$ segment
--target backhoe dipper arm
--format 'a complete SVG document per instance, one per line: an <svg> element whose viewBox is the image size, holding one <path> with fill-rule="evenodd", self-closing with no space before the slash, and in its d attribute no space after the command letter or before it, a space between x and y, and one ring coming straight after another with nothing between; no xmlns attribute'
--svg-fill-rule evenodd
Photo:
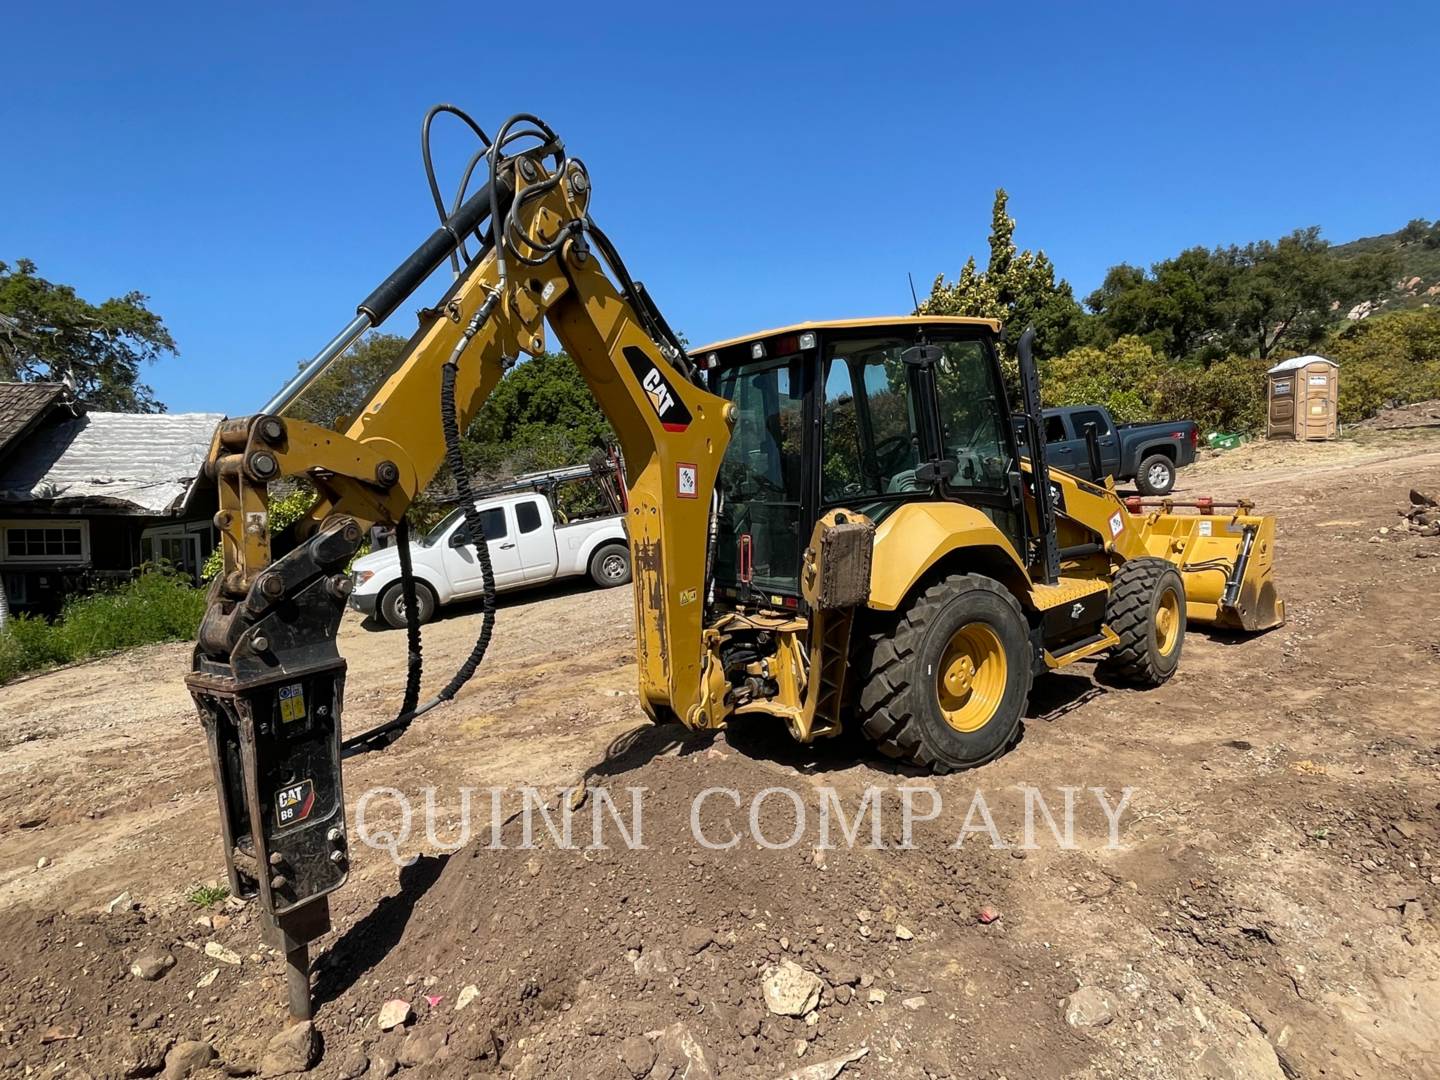
<svg viewBox="0 0 1440 1080"><path fill-rule="evenodd" d="M291 1013L309 1016L305 944L329 928L327 894L345 882L348 864L340 754L344 666L334 642L351 584L345 569L371 523L397 523L447 455L440 421L442 393L451 393L461 432L519 354L542 352L546 322L574 360L619 438L626 464L641 697L649 715L708 727L724 680L705 670L703 634L707 542L716 472L728 441L733 406L689 381L682 356L588 215L589 179L580 161L566 156L548 128L537 150L492 158L492 181L390 277L316 361L261 414L225 422L216 435L206 472L218 483L224 568L213 586L187 681L206 729L216 775L231 891L258 899L273 936L291 958ZM483 223L483 201L489 201L491 235L436 307L424 310L406 352L342 434L282 413L351 339L381 320ZM275 479L300 476L312 482L320 498L295 530L294 547L272 560L266 487ZM602 257L621 284L617 287L601 267Z"/></svg>

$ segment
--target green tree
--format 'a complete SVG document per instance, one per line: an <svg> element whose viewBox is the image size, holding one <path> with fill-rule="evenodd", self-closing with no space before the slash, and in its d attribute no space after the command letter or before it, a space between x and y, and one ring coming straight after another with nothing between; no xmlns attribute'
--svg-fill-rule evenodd
<svg viewBox="0 0 1440 1080"><path fill-rule="evenodd" d="M1406 224L1398 233L1398 239L1401 244L1423 243L1432 232L1432 224L1422 217L1413 219Z"/></svg>
<svg viewBox="0 0 1440 1080"><path fill-rule="evenodd" d="M1316 226L1296 231L1276 242L1262 241L1240 248L1232 247L1215 255L1234 270L1234 281L1222 303L1231 351L1267 358L1279 348L1313 348L1354 303L1384 294L1399 271L1399 259L1393 254L1368 254L1344 261L1335 257Z"/></svg>
<svg viewBox="0 0 1440 1080"><path fill-rule="evenodd" d="M289 410L290 415L337 430L343 430L353 421L384 380L397 367L405 352L407 339L398 335L383 333L372 333L365 336L343 355L336 359L324 373L312 382Z"/></svg>
<svg viewBox="0 0 1440 1080"><path fill-rule="evenodd" d="M1042 364L1042 392L1046 406L1105 405L1119 423L1154 420L1154 400L1162 371L1167 362L1142 338L1126 335L1104 347L1081 346Z"/></svg>
<svg viewBox="0 0 1440 1080"><path fill-rule="evenodd" d="M546 353L515 365L502 379L465 433L465 461L478 473L494 477L584 463L596 448L615 442L613 430L596 403L576 364L565 353Z"/></svg>
<svg viewBox="0 0 1440 1080"><path fill-rule="evenodd" d="M1015 220L1007 213L1008 196L1004 189L997 189L993 203L989 261L984 271L979 270L973 256L966 261L957 280L946 283L943 273L935 278L930 295L920 304L920 314L998 318L1016 329L1013 339L1018 340L1018 331L1032 324L1036 330L1036 357L1059 355L1079 342L1083 314L1067 281L1056 281L1054 266L1043 251L1018 250L1014 241Z"/></svg>
<svg viewBox="0 0 1440 1080"><path fill-rule="evenodd" d="M1235 354L1266 358L1282 350L1313 348L1356 302L1385 294L1400 268L1395 253L1372 253L1346 258L1336 256L1315 226L1276 240L1209 250L1197 246L1153 265L1149 272L1126 263L1111 268L1100 287L1085 299L1096 320L1090 336L1095 344L1106 345L1128 335L1138 336L1171 358L1197 360L1208 363Z"/></svg>
<svg viewBox="0 0 1440 1080"><path fill-rule="evenodd" d="M1099 288L1086 298L1086 305L1097 317L1091 336L1096 344L1105 345L1127 335L1141 337L1156 350L1170 357L1190 356L1213 348L1225 327L1220 305L1234 281L1229 267L1205 249L1197 247L1185 250L1176 257L1156 263L1148 275L1143 269L1125 264L1112 267Z"/></svg>
<svg viewBox="0 0 1440 1080"><path fill-rule="evenodd" d="M147 297L136 291L95 304L82 299L72 287L53 283L39 276L35 262L21 258L12 266L0 260L0 379L15 381L72 381L81 400L98 409L129 412L159 412L165 410L150 387L139 382L140 367L165 353L177 353L174 341L161 318L146 306Z"/></svg>

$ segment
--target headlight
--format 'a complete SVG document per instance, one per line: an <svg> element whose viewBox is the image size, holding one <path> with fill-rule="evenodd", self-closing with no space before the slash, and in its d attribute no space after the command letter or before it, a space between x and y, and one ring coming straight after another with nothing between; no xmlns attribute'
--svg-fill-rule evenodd
<svg viewBox="0 0 1440 1080"><path fill-rule="evenodd" d="M354 582L357 587L363 585L374 576L374 571L363 570L355 572L354 577Z"/></svg>

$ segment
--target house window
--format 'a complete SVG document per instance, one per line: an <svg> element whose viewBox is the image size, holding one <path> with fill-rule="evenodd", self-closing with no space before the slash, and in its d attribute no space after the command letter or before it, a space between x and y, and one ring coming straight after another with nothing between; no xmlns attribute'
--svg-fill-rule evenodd
<svg viewBox="0 0 1440 1080"><path fill-rule="evenodd" d="M163 564L169 569L186 573L198 582L200 573L206 558L213 549L212 526L208 523L191 523L152 527L145 530L141 537L141 554L143 562Z"/></svg>
<svg viewBox="0 0 1440 1080"><path fill-rule="evenodd" d="M83 521L27 521L21 522L0 523L0 531L3 535L2 560L11 563L18 562L79 565L89 561L88 523Z"/></svg>

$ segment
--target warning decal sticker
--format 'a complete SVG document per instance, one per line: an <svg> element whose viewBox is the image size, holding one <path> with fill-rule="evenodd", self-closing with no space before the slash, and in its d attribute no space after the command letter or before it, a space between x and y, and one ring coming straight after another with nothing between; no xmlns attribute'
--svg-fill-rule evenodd
<svg viewBox="0 0 1440 1080"><path fill-rule="evenodd" d="M295 825L307 819L313 810L315 801L313 780L307 779L285 787L276 792L276 828L283 828Z"/></svg>
<svg viewBox="0 0 1440 1080"><path fill-rule="evenodd" d="M280 719L287 723L303 719L306 715L303 684L298 683L279 688Z"/></svg>
<svg viewBox="0 0 1440 1080"><path fill-rule="evenodd" d="M1117 511L1109 520L1109 526L1112 538L1118 537L1123 525L1123 519L1121 513Z"/></svg>
<svg viewBox="0 0 1440 1080"><path fill-rule="evenodd" d="M691 463L677 463L677 495L682 498L698 498L698 466Z"/></svg>

